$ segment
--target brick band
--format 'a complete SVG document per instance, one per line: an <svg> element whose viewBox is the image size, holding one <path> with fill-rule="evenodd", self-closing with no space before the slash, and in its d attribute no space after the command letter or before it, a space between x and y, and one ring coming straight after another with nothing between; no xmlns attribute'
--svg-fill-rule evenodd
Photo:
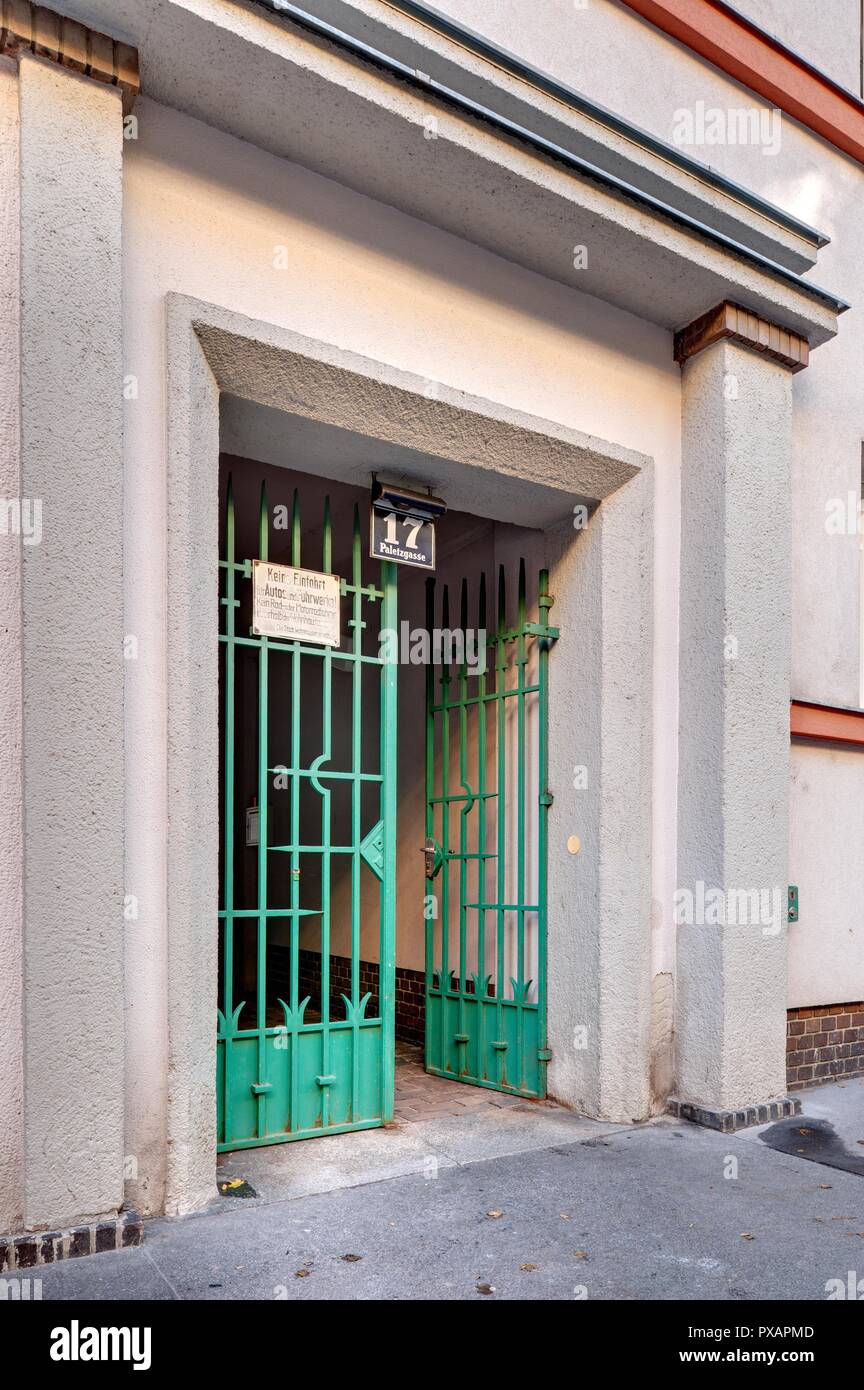
<svg viewBox="0 0 864 1390"><path fill-rule="evenodd" d="M122 92L124 113L132 109L140 87L138 53L136 49L28 0L0 0L0 54L16 57L25 51L49 59L100 82L115 86Z"/></svg>
<svg viewBox="0 0 864 1390"><path fill-rule="evenodd" d="M0 1236L0 1277L67 1259L139 1246L144 1240L144 1230L141 1218L135 1210L125 1209L115 1217L58 1231L25 1233L17 1236Z"/></svg>
<svg viewBox="0 0 864 1390"><path fill-rule="evenodd" d="M666 1112L682 1120L725 1133L734 1133L746 1128L776 1122L800 1113L801 1102L789 1097L785 1097L751 1105L739 1110L723 1110L685 1102L672 1096L667 1103Z"/></svg>
<svg viewBox="0 0 864 1390"><path fill-rule="evenodd" d="M674 345L674 358L681 366L692 356L719 341L728 339L766 355L797 373L808 365L809 347L806 339L728 301L724 301L675 334Z"/></svg>
<svg viewBox="0 0 864 1390"><path fill-rule="evenodd" d="M860 746L864 745L864 711L840 708L793 700L790 709L790 731L793 738L809 739L831 744Z"/></svg>
<svg viewBox="0 0 864 1390"><path fill-rule="evenodd" d="M864 1000L807 1008L792 1008L787 1013L787 1085L790 1090L837 1079L864 1074Z"/></svg>

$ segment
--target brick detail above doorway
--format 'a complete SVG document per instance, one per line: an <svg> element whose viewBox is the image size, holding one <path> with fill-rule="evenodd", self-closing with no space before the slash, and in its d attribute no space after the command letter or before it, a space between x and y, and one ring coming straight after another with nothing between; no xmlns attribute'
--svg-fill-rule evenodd
<svg viewBox="0 0 864 1390"><path fill-rule="evenodd" d="M808 367L809 346L806 338L728 301L724 301L674 335L674 358L682 366L691 357L719 341L730 340L764 355L796 372Z"/></svg>
<svg viewBox="0 0 864 1390"><path fill-rule="evenodd" d="M15 57L24 52L30 52L100 82L117 87L122 95L124 113L131 111L140 87L138 51L131 46L28 0L0 0L0 53Z"/></svg>
<svg viewBox="0 0 864 1390"><path fill-rule="evenodd" d="M789 1010L787 1014L787 1084L789 1091L820 1083L856 1075L864 1075L864 1001Z"/></svg>

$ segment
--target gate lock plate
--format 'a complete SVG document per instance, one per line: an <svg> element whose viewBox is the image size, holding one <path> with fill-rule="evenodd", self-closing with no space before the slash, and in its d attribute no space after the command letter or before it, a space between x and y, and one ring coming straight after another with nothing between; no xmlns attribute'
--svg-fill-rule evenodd
<svg viewBox="0 0 864 1390"><path fill-rule="evenodd" d="M433 879L440 870L443 860L442 850L433 838L429 837L425 840L422 850L425 862L425 874L428 879Z"/></svg>

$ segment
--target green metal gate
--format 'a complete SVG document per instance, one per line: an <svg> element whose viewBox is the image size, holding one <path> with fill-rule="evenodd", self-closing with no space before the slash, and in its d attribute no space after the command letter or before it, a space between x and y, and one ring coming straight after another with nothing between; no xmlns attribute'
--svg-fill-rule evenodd
<svg viewBox="0 0 864 1390"><path fill-rule="evenodd" d="M540 572L536 598L538 621L528 621L525 560L520 563L514 625L509 626L505 571L499 570L497 619L484 672L470 674L467 661L430 666L427 673L426 812L428 895L426 917L426 1068L430 1073L541 1099L546 1091L546 953L548 772L548 652L558 632L547 623L551 604L546 570ZM485 575L477 586L476 627L482 633L488 623ZM436 627L437 609L434 581L428 581L427 622L430 631ZM468 630L470 608L468 584L461 589L461 632ZM441 599L440 631L450 632L449 597L445 586Z"/></svg>
<svg viewBox="0 0 864 1390"><path fill-rule="evenodd" d="M226 1150L377 1126L392 1118L394 1077L396 761L396 665L381 660L378 630L397 627L395 566L364 561L358 509L343 551L351 579L341 578L341 646L336 648L255 635L251 627L253 558L301 567L300 507L295 491L289 528L272 530L265 485L261 484L257 518L239 515L230 476L223 505L224 546L220 566L221 728L222 732L220 965L217 1055L218 1149ZM378 989L361 989L361 927L370 921L370 903L377 909ZM305 566L334 574L334 530L327 498L316 553L302 555ZM346 979L331 980L331 941L338 928L349 963ZM377 741L360 737L371 726L380 732ZM368 766L370 744L377 749L373 766Z"/></svg>

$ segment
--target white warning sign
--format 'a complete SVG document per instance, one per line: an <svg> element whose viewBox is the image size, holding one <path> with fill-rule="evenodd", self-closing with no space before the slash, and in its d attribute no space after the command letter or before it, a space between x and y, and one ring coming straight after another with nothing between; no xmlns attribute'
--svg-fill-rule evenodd
<svg viewBox="0 0 864 1390"><path fill-rule="evenodd" d="M253 560L253 633L258 635L336 647L340 646L340 581L337 576L275 564L265 561Z"/></svg>

